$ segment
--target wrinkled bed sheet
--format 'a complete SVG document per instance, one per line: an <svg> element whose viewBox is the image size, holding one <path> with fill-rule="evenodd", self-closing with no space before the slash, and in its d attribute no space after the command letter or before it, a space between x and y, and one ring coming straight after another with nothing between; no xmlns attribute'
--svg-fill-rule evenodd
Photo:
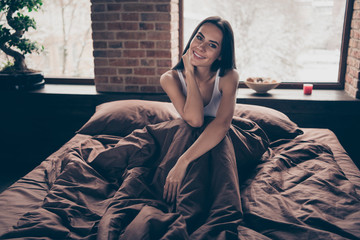
<svg viewBox="0 0 360 240"><path fill-rule="evenodd" d="M271 144L271 153L269 159L257 167L253 176L248 179L241 187L241 193L244 212L244 220L252 229L265 235L271 239L360 239L360 196L357 188L346 176L338 164L334 161L334 157L329 147L312 140L308 141L298 140L282 140Z"/></svg>
<svg viewBox="0 0 360 240"><path fill-rule="evenodd" d="M218 146L190 165L175 203L169 204L162 199L164 185L167 174L174 165L181 154L196 140L202 129L193 129L182 120L178 119L169 122L148 126L141 130L136 130L125 138L110 136L98 136L85 140L66 154L61 161L60 171L47 172L50 188L40 207L26 213L20 218L15 228L2 236L4 238L15 238L30 237L42 239L46 238L75 239L147 239L184 239L188 238L199 239L220 238L229 239L238 237L237 227L241 225L242 213L237 168L242 171L256 165L268 146L268 141L264 132L253 122L243 119L235 120L228 134ZM238 150L233 149L235 144Z"/></svg>
<svg viewBox="0 0 360 240"><path fill-rule="evenodd" d="M176 202L168 205L162 198L163 187L167 173L175 163L178 157L188 148L203 129L192 129L180 119L154 125L150 125L123 138L114 136L104 135L91 137L87 136L68 145L67 150L44 162L29 178L33 181L38 180L38 187L32 191L12 189L32 196L36 203L31 209L16 217L16 223L2 235L1 239L23 238L34 239L360 239L360 199L357 187L346 176L339 165L334 160L334 156L328 145L312 140L298 138L273 142L269 145L267 137L257 125L250 121L236 117L226 137L218 146L189 166ZM12 195L8 189L7 194L7 201ZM26 204L19 199L19 206ZM20 180L13 188L22 184ZM9 221L13 220L15 216L9 216Z"/></svg>

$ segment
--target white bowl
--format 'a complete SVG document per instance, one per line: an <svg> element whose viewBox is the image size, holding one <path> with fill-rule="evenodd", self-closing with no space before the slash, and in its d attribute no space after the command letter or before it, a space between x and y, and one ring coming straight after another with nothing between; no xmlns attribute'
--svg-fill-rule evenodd
<svg viewBox="0 0 360 240"><path fill-rule="evenodd" d="M279 81L268 78L248 78L244 83L250 88L254 90L258 93L266 93L270 90L276 88L280 83Z"/></svg>

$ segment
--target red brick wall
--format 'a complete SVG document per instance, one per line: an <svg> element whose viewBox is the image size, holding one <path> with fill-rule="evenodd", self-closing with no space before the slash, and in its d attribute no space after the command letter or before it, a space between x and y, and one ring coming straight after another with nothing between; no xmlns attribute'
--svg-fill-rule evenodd
<svg viewBox="0 0 360 240"><path fill-rule="evenodd" d="M349 44L346 73L345 82L345 90L347 93L355 98L360 98L360 94L359 90L360 84L359 77L360 79L360 0L355 0L354 3L353 13L351 22L351 26Z"/></svg>
<svg viewBox="0 0 360 240"><path fill-rule="evenodd" d="M92 12L91 16L92 22L96 89L100 92L149 92L154 93L162 91L159 82L159 78L162 73L170 68L178 61L179 53L179 0L123 0L119 1L107 0L91 0L92 6Z"/></svg>

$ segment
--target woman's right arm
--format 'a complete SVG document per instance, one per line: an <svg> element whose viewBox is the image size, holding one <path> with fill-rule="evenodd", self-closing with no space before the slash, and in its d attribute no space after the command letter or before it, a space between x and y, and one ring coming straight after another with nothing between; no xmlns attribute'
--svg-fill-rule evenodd
<svg viewBox="0 0 360 240"><path fill-rule="evenodd" d="M189 56L186 53L183 57L185 69L185 73L187 86L187 96L186 98L182 92L182 87L180 83L174 75L176 72L172 70L168 71L161 76L160 81L161 86L168 96L176 109L184 120L190 125L194 127L202 127L204 119L204 115L203 110L204 110L202 98L194 76L194 67L190 65L186 58Z"/></svg>

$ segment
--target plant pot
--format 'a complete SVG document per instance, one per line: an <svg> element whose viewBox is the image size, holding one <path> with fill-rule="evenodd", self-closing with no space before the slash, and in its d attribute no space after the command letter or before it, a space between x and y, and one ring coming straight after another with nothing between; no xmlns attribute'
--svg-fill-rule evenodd
<svg viewBox="0 0 360 240"><path fill-rule="evenodd" d="M7 73L0 73L0 90L3 91L9 91L33 90L40 89L44 87L45 82L44 77L42 72L32 72L30 73L9 74Z"/></svg>

